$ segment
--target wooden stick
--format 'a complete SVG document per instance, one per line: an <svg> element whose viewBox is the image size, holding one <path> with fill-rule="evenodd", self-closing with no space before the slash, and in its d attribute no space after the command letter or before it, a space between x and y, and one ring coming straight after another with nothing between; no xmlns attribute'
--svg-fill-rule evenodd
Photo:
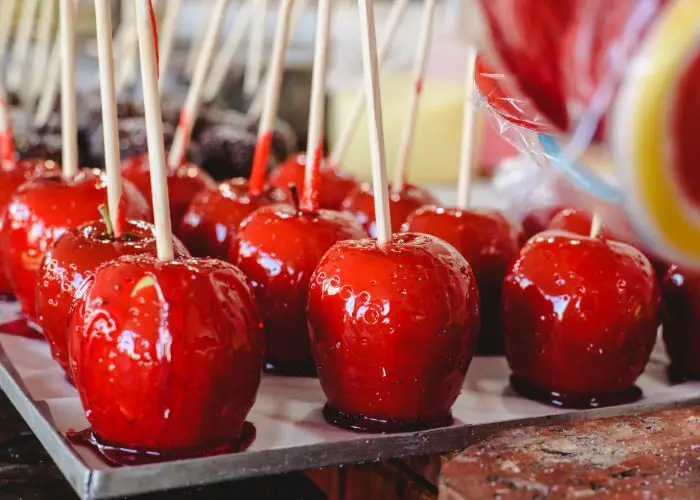
<svg viewBox="0 0 700 500"><path fill-rule="evenodd" d="M268 0L256 0L254 14L251 29L247 55L247 59L244 77L243 90L245 96L253 96L260 83L265 46L266 23L268 7Z"/></svg>
<svg viewBox="0 0 700 500"><path fill-rule="evenodd" d="M471 187L476 157L479 150L479 140L481 125L481 114L473 102L474 91L475 66L477 54L476 46L469 45L465 79L465 95L461 151L459 167L459 176L457 198L457 208L464 210L469 209L471 191Z"/></svg>
<svg viewBox="0 0 700 500"><path fill-rule="evenodd" d="M138 42L137 29L134 23L133 17L127 17L124 22L128 22L129 24L126 29L121 48L117 59L120 63L116 71L116 89L117 95L120 95L124 89L132 82L135 77L136 66L138 50Z"/></svg>
<svg viewBox="0 0 700 500"><path fill-rule="evenodd" d="M65 178L69 179L75 176L78 171L77 117L76 102L76 72L75 49L75 27L74 23L75 11L75 4L73 0L60 0L61 91L62 139L62 172Z"/></svg>
<svg viewBox="0 0 700 500"><path fill-rule="evenodd" d="M52 28L55 15L56 0L45 0L39 21L37 25L36 36L36 46L34 52L32 72L32 76L27 95L29 103L33 107L42 89L42 85L45 80L44 76L47 69L52 39Z"/></svg>
<svg viewBox="0 0 700 500"><path fill-rule="evenodd" d="M0 160L14 162L16 159L16 151L13 132L11 122L8 100L6 90L2 80L0 77Z"/></svg>
<svg viewBox="0 0 700 500"><path fill-rule="evenodd" d="M303 210L310 212L317 212L319 208L319 199L320 169L323 153L323 137L325 113L326 83L330 37L331 17L331 0L318 0L317 15L316 43L313 67L308 139L307 146L304 189L301 206Z"/></svg>
<svg viewBox="0 0 700 500"><path fill-rule="evenodd" d="M168 0L168 3L164 2L165 14L162 23L161 33L159 39L160 48L159 49L159 88L162 90L167 78L166 78L170 57L174 46L182 0Z"/></svg>
<svg viewBox="0 0 700 500"><path fill-rule="evenodd" d="M169 167L176 168L184 162L194 123L197 117L200 106L203 87L207 72L209 71L216 43L223 25L229 0L217 0L211 12L207 30L207 35L203 42L202 49L180 116L179 124L169 153L168 162Z"/></svg>
<svg viewBox="0 0 700 500"><path fill-rule="evenodd" d="M377 52L374 13L374 0L358 0L364 72L365 92L368 97L367 106L370 146L375 207L375 216L377 227L377 239L380 244L390 243L392 239L392 232L390 214L390 203L386 165L386 159L379 77L379 66Z"/></svg>
<svg viewBox="0 0 700 500"><path fill-rule="evenodd" d="M17 0L3 0L3 14L0 18L0 64L4 64L6 55L7 47L11 35L15 14Z"/></svg>
<svg viewBox="0 0 700 500"><path fill-rule="evenodd" d="M101 97L103 125L105 162L107 181L109 215L114 225L116 237L120 237L123 229L120 223L119 207L122 189L121 184L120 170L121 166L117 106L114 66L114 56L112 34L111 5L109 0L95 0L96 27Z"/></svg>
<svg viewBox="0 0 700 500"><path fill-rule="evenodd" d="M366 96L364 87L360 86L357 91L350 113L344 127L342 129L330 156L330 165L336 169L341 163L346 153L354 138L365 108L365 102ZM382 32L382 37L378 53L378 65L382 66L388 54L392 43L395 37L408 5L408 0L395 0Z"/></svg>
<svg viewBox="0 0 700 500"><path fill-rule="evenodd" d="M601 216L598 212L594 212L592 216L590 235L591 238L598 238L602 229L603 224Z"/></svg>
<svg viewBox="0 0 700 500"><path fill-rule="evenodd" d="M435 8L435 0L426 0L422 16L418 46L413 69L413 83L414 87L410 97L407 109L407 114L400 142L392 186L392 193L397 194L403 191L408 171L417 122L419 107L422 97L429 50L431 46Z"/></svg>
<svg viewBox="0 0 700 500"><path fill-rule="evenodd" d="M275 122L277 116L281 87L284 71L284 62L286 53L289 27L293 0L281 0L280 9L273 46L273 51L270 66L270 79L267 86L264 106L259 125L258 135L249 186L250 193L255 196L261 193L263 189Z"/></svg>
<svg viewBox="0 0 700 500"><path fill-rule="evenodd" d="M218 94L225 80L231 66L249 28L251 23L253 11L253 0L246 0L237 13L232 26L221 48L214 59L211 70L208 75L207 80L204 86L203 97L204 102L211 102Z"/></svg>
<svg viewBox="0 0 700 500"><path fill-rule="evenodd" d="M49 60L47 71L47 77L42 89L36 111L34 122L35 127L40 128L47 124L53 112L60 86L61 64L61 55L60 30L57 31Z"/></svg>
<svg viewBox="0 0 700 500"><path fill-rule="evenodd" d="M10 91L17 91L22 86L25 70L25 65L33 31L38 3L38 0L24 0L22 7L21 14L13 47L12 56L8 69L7 78L7 86Z"/></svg>
<svg viewBox="0 0 700 500"><path fill-rule="evenodd" d="M207 25L210 16L206 12L198 14L200 15L196 33L189 50L185 63L184 72L187 77L190 78L194 72L207 30Z"/></svg>
<svg viewBox="0 0 700 500"><path fill-rule="evenodd" d="M169 261L174 259L172 230L168 197L167 172L164 143L160 93L158 83L158 72L155 42L155 27L151 24L150 7L150 0L134 0L136 8L136 21L138 35L141 71L143 87L148 150L153 201L157 251L158 259L162 261Z"/></svg>
<svg viewBox="0 0 700 500"><path fill-rule="evenodd" d="M290 25L289 33L287 42L287 46L291 45L291 43L301 25L301 21L303 13L307 6L308 0L295 0L293 10L292 19ZM261 113L265 90L269 79L269 71L267 71L263 79L263 84L259 85L248 109L246 113L247 117L257 117Z"/></svg>

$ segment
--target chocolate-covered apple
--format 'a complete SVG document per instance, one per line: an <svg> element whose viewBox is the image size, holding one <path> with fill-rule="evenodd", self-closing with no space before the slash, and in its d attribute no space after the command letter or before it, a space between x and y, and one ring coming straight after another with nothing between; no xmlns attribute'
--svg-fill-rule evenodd
<svg viewBox="0 0 700 500"><path fill-rule="evenodd" d="M526 396L560 406L581 408L623 403L638 399L642 393L635 385L635 381L644 370L656 341L660 302L659 288L653 267L643 254L628 244L559 231L547 231L530 240L507 272L503 287L503 332L506 356L513 373L511 382L516 391Z"/></svg>
<svg viewBox="0 0 700 500"><path fill-rule="evenodd" d="M308 316L313 352L321 385L328 401L324 411L326 419L339 426L362 431L383 432L411 431L451 424L451 407L459 393L476 347L479 328L479 301L476 280L466 260L454 247L433 236L409 233L394 234L393 240L385 244L372 240L338 242L326 253L310 280L308 303Z"/></svg>
<svg viewBox="0 0 700 500"><path fill-rule="evenodd" d="M409 216L402 229L404 231L430 234L438 237L455 247L469 263L477 279L481 308L481 328L477 353L486 355L503 354L503 344L501 334L501 292L503 280L507 269L518 254L523 237L522 229L511 221L502 213L495 210L481 209L463 210L454 208L446 209L433 206L427 206L417 210Z"/></svg>
<svg viewBox="0 0 700 500"><path fill-rule="evenodd" d="M239 177L248 178L251 172L256 143L256 137L244 130L227 125L220 125L206 129L201 135L197 143L192 146L194 160L198 165L215 179L220 180ZM270 160L267 167L268 171L272 170L274 164Z"/></svg>

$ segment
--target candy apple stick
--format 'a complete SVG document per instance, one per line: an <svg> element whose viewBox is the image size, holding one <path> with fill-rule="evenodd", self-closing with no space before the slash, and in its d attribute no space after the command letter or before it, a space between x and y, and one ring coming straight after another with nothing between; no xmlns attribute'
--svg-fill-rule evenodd
<svg viewBox="0 0 700 500"><path fill-rule="evenodd" d="M260 84L261 73L263 64L263 58L265 45L266 22L268 7L268 0L256 0L251 30L251 36L249 40L246 67L244 76L243 89L244 95L248 96L252 96Z"/></svg>
<svg viewBox="0 0 700 500"><path fill-rule="evenodd" d="M374 13L374 0L358 0L364 72L365 91L367 96L367 107L371 157L372 161L372 172L375 206L375 215L377 227L377 241L382 244L391 242L392 237L385 146L379 77L379 66L377 52Z"/></svg>
<svg viewBox="0 0 700 500"><path fill-rule="evenodd" d="M288 35L287 46L289 46L301 24L302 15L306 7L308 0L295 0L293 10L292 18ZM256 117L260 114L264 97L265 90L269 79L269 70L263 78L263 84L259 85L252 100L246 115L250 117Z"/></svg>
<svg viewBox="0 0 700 500"><path fill-rule="evenodd" d="M360 86L357 91L350 113L346 122L330 155L330 166L337 167L341 163L354 137L364 110L366 96L364 87ZM385 60L407 8L408 0L394 0L393 4L382 33L382 37L378 52L378 64L381 66Z"/></svg>
<svg viewBox="0 0 700 500"><path fill-rule="evenodd" d="M195 69L205 36L207 32L207 25L209 21L209 17L208 12L200 13L199 22L197 26L197 30L189 50L185 63L184 72L187 77L191 77Z"/></svg>
<svg viewBox="0 0 700 500"><path fill-rule="evenodd" d="M156 30L151 21L152 7L149 0L134 0L136 8L136 20L144 99L147 139L156 232L157 258L162 261L171 261L174 257L172 232L168 199L167 172L163 134L163 130L160 95L158 77Z"/></svg>
<svg viewBox="0 0 700 500"><path fill-rule="evenodd" d="M459 177L457 197L457 207L461 209L468 209L470 200L471 188L476 156L479 148L479 141L481 125L481 114L473 102L475 67L477 48L471 45L468 50L468 56L465 83L465 96L461 151L459 167Z"/></svg>
<svg viewBox="0 0 700 500"><path fill-rule="evenodd" d="M414 87L408 103L406 120L402 134L393 178L392 189L393 193L398 194L403 190L407 175L418 116L419 107L423 91L425 75L429 50L431 45L435 7L435 0L426 0L422 16L418 48L414 62L413 73Z"/></svg>
<svg viewBox="0 0 700 500"><path fill-rule="evenodd" d="M308 140L306 158L305 183L302 201L302 209L311 212L316 212L319 208L318 194L320 179L320 167L323 155L323 136L325 112L325 89L328 61L329 42L330 38L331 10L330 0L318 0L317 16L316 43L313 67L309 125Z"/></svg>
<svg viewBox="0 0 700 500"><path fill-rule="evenodd" d="M76 102L76 71L75 48L75 12L76 6L74 0L60 0L60 33L61 67L61 104L62 126L62 170L64 177L71 178L77 174L78 167L77 121Z"/></svg>
<svg viewBox="0 0 700 500"><path fill-rule="evenodd" d="M165 14L162 23L161 33L159 38L160 42L159 59L159 84L161 91L166 80L166 75L170 58L174 44L178 21L181 8L182 0L170 0L164 2Z"/></svg>
<svg viewBox="0 0 700 500"><path fill-rule="evenodd" d="M126 29L121 49L119 52L118 60L120 64L116 72L116 91L118 96L132 81L135 76L136 61L138 49L138 44L137 31L136 27L131 19L128 18L124 21L129 23Z"/></svg>
<svg viewBox="0 0 700 500"><path fill-rule="evenodd" d="M61 56L60 29L56 34L53 47L50 54L46 80L43 86L37 107L34 124L38 128L43 127L48 121L53 111L60 85L61 63Z"/></svg>
<svg viewBox="0 0 700 500"><path fill-rule="evenodd" d="M36 16L36 12L38 4L38 0L25 0L22 5L22 10L13 47L12 54L7 76L7 86L10 91L17 91L22 86L26 61Z"/></svg>
<svg viewBox="0 0 700 500"><path fill-rule="evenodd" d="M250 26L253 12L253 0L247 0L238 11L233 24L221 48L215 57L204 87L203 98L204 102L211 102L218 94L225 80L227 74Z"/></svg>
<svg viewBox="0 0 700 500"><path fill-rule="evenodd" d="M600 234L602 227L602 219L598 212L594 212L592 217L590 235L591 238L598 238Z"/></svg>
<svg viewBox="0 0 700 500"><path fill-rule="evenodd" d="M264 185L267 163L271 147L274 125L277 114L284 69L284 65L293 0L281 0L279 16L274 40L272 58L270 64L270 78L267 86L264 106L259 125L258 135L249 186L250 193L255 196L261 193Z"/></svg>
<svg viewBox="0 0 700 500"><path fill-rule="evenodd" d="M36 34L36 45L33 56L32 76L28 93L28 97L29 103L33 106L41 91L50 51L52 39L52 27L55 14L56 0L45 0L42 5L41 14L37 27Z"/></svg>
<svg viewBox="0 0 700 500"><path fill-rule="evenodd" d="M216 43L224 21L229 0L217 0L211 13L206 36L203 42L202 48L180 117L179 123L168 158L168 165L172 168L177 167L184 161L194 122L200 109L202 91L205 79L210 67Z"/></svg>
<svg viewBox="0 0 700 500"><path fill-rule="evenodd" d="M17 0L4 0L3 3L4 8L2 17L0 15L0 63L4 63L8 43L11 35L16 8Z"/></svg>
<svg viewBox="0 0 700 500"><path fill-rule="evenodd" d="M107 179L108 205L110 217L114 225L115 236L120 237L123 231L119 209L121 196L120 155L116 92L115 82L111 11L110 0L95 0L96 27L103 124L105 161Z"/></svg>
<svg viewBox="0 0 700 500"><path fill-rule="evenodd" d="M7 99L7 93L1 78L0 80L0 160L5 161L14 161L16 158L16 152L12 127L10 118L9 107Z"/></svg>

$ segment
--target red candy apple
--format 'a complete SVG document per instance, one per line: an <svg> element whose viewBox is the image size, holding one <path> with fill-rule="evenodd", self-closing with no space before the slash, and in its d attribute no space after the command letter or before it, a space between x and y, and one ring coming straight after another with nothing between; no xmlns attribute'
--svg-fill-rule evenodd
<svg viewBox="0 0 700 500"><path fill-rule="evenodd" d="M416 186L406 184L403 190L397 194L391 193L390 200L391 227L399 229L412 212L425 205L439 205L438 201L428 192ZM374 197L371 185L364 183L349 194L347 198L342 202L341 210L352 215L372 237L377 237L377 230L375 216Z"/></svg>
<svg viewBox="0 0 700 500"><path fill-rule="evenodd" d="M590 212L574 209L564 209L555 215L549 223L548 226L549 229L557 229L570 232L576 234L585 236L590 234L592 227L593 216ZM606 228L602 228L598 236L606 237L607 233Z"/></svg>
<svg viewBox="0 0 700 500"><path fill-rule="evenodd" d="M127 222L122 235L118 239L104 221L98 220L86 224L63 234L46 253L39 271L36 309L38 321L50 345L54 359L68 372L67 330L71 310L77 291L98 266L126 254L156 253L154 227L149 223L131 220ZM177 239L175 245L176 254L183 256L189 253Z"/></svg>
<svg viewBox="0 0 700 500"><path fill-rule="evenodd" d="M313 351L321 384L328 401L324 413L328 420L343 427L370 432L409 431L446 425L451 422L450 410L460 391L476 346L479 327L479 302L476 281L468 263L453 247L434 236L407 233L395 235L391 243L381 244L373 240L338 242L325 255L311 278L307 310Z"/></svg>
<svg viewBox="0 0 700 500"><path fill-rule="evenodd" d="M255 400L262 373L264 343L260 319L251 290L241 272L232 265L216 260L194 258L162 262L149 255L128 255L99 267L86 283L83 297L78 301L71 320L69 347L74 380L94 434L100 443L118 448L174 456L197 456L213 450L233 450L241 436L243 423Z"/></svg>
<svg viewBox="0 0 700 500"><path fill-rule="evenodd" d="M469 210L447 209L428 206L419 209L409 216L402 231L425 233L439 237L456 248L469 263L477 279L481 308L481 328L477 354L503 354L500 319L501 291L504 276L509 266L518 254L523 237L522 230L499 211L483 209Z"/></svg>
<svg viewBox="0 0 700 500"><path fill-rule="evenodd" d="M536 208L527 213L523 219L522 224L526 240L527 239L547 229L550 222L556 215L566 208L558 205L556 206L549 206Z"/></svg>
<svg viewBox="0 0 700 500"><path fill-rule="evenodd" d="M656 340L660 297L659 288L652 265L642 253L627 244L558 231L547 231L530 240L510 268L504 281L502 310L506 356L513 373L511 381L517 391L529 397L568 407L585 407L615 404L636 399L642 393L633 385L647 363Z"/></svg>
<svg viewBox="0 0 700 500"><path fill-rule="evenodd" d="M319 193L319 203L321 208L333 210L339 210L343 201L358 185L357 181L351 176L336 169L325 166L320 171L319 175L320 181L318 189ZM280 189L288 190L288 186L292 184L300 188L304 186L306 159L306 154L298 154L289 158L274 170L269 176L268 180L270 184Z"/></svg>
<svg viewBox="0 0 700 500"><path fill-rule="evenodd" d="M311 356L306 314L307 294L310 277L326 251L338 241L363 238L367 235L352 217L338 212L323 210L312 212L303 211L295 207L278 205L260 208L242 223L237 237L232 244L230 261L236 262L252 284L264 318L267 347L267 362L270 369L283 374L304 375L315 375L314 363Z"/></svg>
<svg viewBox="0 0 700 500"><path fill-rule="evenodd" d="M248 180L241 178L237 178L229 181L222 182L217 187L203 190L193 199L186 212L179 227L176 232L193 255L200 257L211 257L224 260L228 258L232 240L241 222L256 209L262 206L286 201L286 195L283 191L273 188L267 188L258 196L249 195Z"/></svg>
<svg viewBox="0 0 700 500"><path fill-rule="evenodd" d="M106 179L98 170L82 169L74 178L67 180L57 173L47 174L22 185L12 196L2 220L3 229L0 235L0 252L7 275L19 301L24 315L36 323L35 298L39 267L46 252L57 239L68 230L99 218L98 207L107 201ZM124 215L128 218L150 220L150 211L144 198L131 183L123 181L123 201Z"/></svg>
<svg viewBox="0 0 700 500"><path fill-rule="evenodd" d="M178 228L191 201L203 189L212 189L216 187L215 181L206 173L193 164L187 163L168 171L168 186L171 222L173 228ZM152 200L148 155L141 155L129 158L122 163L121 172L123 177L133 183L143 194L150 204Z"/></svg>
<svg viewBox="0 0 700 500"><path fill-rule="evenodd" d="M700 275L672 266L668 271L662 283L663 297L663 335L666 347L671 363L669 370L669 375L673 381L680 381L686 379L700 380L700 314Z"/></svg>

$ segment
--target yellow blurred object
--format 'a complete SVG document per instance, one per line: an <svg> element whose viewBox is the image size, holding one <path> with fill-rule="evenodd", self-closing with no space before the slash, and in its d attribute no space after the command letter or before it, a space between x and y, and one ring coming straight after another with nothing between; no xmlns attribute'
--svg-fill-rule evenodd
<svg viewBox="0 0 700 500"><path fill-rule="evenodd" d="M415 183L456 183L459 159L464 96L464 85L427 80L422 98L408 176L409 181ZM406 106L414 85L409 74L383 77L381 81L382 100L388 168L391 173L395 164L400 136L406 114ZM364 180L371 178L366 115L360 125L342 163L343 168ZM354 88L330 96L328 123L329 142L331 149L350 112L356 89Z"/></svg>

